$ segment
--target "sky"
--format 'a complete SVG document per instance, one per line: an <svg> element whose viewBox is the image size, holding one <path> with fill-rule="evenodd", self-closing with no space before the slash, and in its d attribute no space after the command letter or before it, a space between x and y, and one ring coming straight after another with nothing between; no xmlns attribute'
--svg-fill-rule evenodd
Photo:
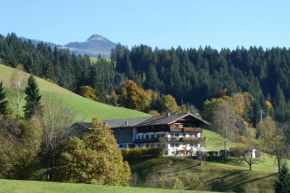
<svg viewBox="0 0 290 193"><path fill-rule="evenodd" d="M116 43L120 43L126 45L130 48L136 45L144 44L149 46L168 49L172 47L193 48L208 46L216 49L227 48L234 49L238 46L248 48L252 46L267 48L278 47L290 47L290 1L274 0L168 0L64 0L51 0L47 1L43 0L0 0L0 5L1 9L0 14L1 19L0 28L0 34L5 35L14 31L18 36L50 42L62 45L75 41L82 42L86 41L92 34L98 34Z"/></svg>

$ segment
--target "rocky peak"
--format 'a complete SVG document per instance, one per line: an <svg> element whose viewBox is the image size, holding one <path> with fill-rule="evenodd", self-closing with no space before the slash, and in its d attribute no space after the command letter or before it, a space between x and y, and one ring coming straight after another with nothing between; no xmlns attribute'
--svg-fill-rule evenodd
<svg viewBox="0 0 290 193"><path fill-rule="evenodd" d="M97 34L93 34L89 39L86 40L89 41L104 41L107 39L105 38L104 37Z"/></svg>

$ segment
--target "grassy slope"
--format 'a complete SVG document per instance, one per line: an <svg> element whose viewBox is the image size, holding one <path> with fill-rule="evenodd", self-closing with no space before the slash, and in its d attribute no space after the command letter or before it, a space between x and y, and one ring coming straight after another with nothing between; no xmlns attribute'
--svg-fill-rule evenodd
<svg viewBox="0 0 290 193"><path fill-rule="evenodd" d="M93 185L83 184L63 183L47 182L27 181L7 180L0 180L0 193L32 193L30 192L37 193L93 193L99 193L97 192L104 193L145 193L184 193L197 192L193 191L171 190L145 188L122 187L110 186Z"/></svg>
<svg viewBox="0 0 290 193"><path fill-rule="evenodd" d="M223 137L216 133L212 131L205 129L204 128L202 135L204 137L206 137L205 143L206 147L208 150L217 151L224 149L224 142ZM232 147L232 142L228 142L228 146L227 148L228 150L231 145Z"/></svg>
<svg viewBox="0 0 290 193"><path fill-rule="evenodd" d="M190 176L204 179L208 187L210 187L212 191L241 192L249 191L250 192L266 192L273 193L273 183L276 178L273 170L277 170L275 165L272 165L274 159L270 158L268 162L261 166L255 165L253 171L249 171L248 167L242 163L237 163L230 159L226 161L220 158L208 159L207 161L203 161L201 166L199 165L199 161L189 157L164 157L162 158L156 158L133 160L129 160L132 172L133 173L138 173L139 177L144 180L145 176L152 171L163 174L171 174L179 176L181 178L185 178L186 176Z"/></svg>
<svg viewBox="0 0 290 193"><path fill-rule="evenodd" d="M93 117L97 116L104 120L105 119L119 119L124 118L145 117L150 115L137 111L123 108L114 107L100 103L84 98L69 91L61 87L42 79L35 77L38 83L42 94L47 95L52 92L61 94L64 101L64 105L65 105L71 108L73 112L77 115L77 121L91 121ZM0 80L2 80L5 86L8 87L10 86L10 78L12 73L14 69L0 64Z"/></svg>

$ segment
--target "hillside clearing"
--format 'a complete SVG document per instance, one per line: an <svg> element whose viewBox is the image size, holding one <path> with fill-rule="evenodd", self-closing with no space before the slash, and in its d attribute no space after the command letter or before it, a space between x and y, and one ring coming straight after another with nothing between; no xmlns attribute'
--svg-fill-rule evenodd
<svg viewBox="0 0 290 193"><path fill-rule="evenodd" d="M80 96L70 91L52 83L37 77L36 78L38 85L39 83L40 90L42 95L46 96L52 93L56 93L63 98L64 105L71 109L76 115L76 121L91 121L93 117L98 117L103 120L108 119L117 119L128 118L141 117L145 117L149 116L148 114L134 110L119 107L115 107L94 101ZM10 81L11 75L14 70L13 68L6 66L0 64L0 78L3 82L5 87L10 87ZM26 73L27 77L30 75Z"/></svg>

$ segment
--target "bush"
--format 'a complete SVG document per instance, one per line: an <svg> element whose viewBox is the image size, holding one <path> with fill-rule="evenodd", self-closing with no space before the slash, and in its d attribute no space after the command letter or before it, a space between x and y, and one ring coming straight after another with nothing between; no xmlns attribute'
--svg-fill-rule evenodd
<svg viewBox="0 0 290 193"><path fill-rule="evenodd" d="M193 176L189 175L186 175L186 176L182 178L182 181L185 189L189 190L202 191L209 191L210 189L210 187L208 183L206 183L206 180L202 177Z"/></svg>
<svg viewBox="0 0 290 193"><path fill-rule="evenodd" d="M150 188L154 188L171 189L183 189L184 187L182 181L177 176L167 175L168 174L163 175L156 173L150 172L146 177L143 187Z"/></svg>
<svg viewBox="0 0 290 193"><path fill-rule="evenodd" d="M162 147L154 147L150 148L143 148L125 149L121 149L122 154L124 159L136 158L145 157L162 157L164 154L164 148Z"/></svg>
<svg viewBox="0 0 290 193"><path fill-rule="evenodd" d="M164 175L159 178L158 184L158 188L167 189L183 189L184 187L184 186L181 180L176 176L172 176Z"/></svg>
<svg viewBox="0 0 290 193"><path fill-rule="evenodd" d="M164 154L164 148L160 147L154 147L152 148L147 148L147 154L148 152L147 156L162 157Z"/></svg>

